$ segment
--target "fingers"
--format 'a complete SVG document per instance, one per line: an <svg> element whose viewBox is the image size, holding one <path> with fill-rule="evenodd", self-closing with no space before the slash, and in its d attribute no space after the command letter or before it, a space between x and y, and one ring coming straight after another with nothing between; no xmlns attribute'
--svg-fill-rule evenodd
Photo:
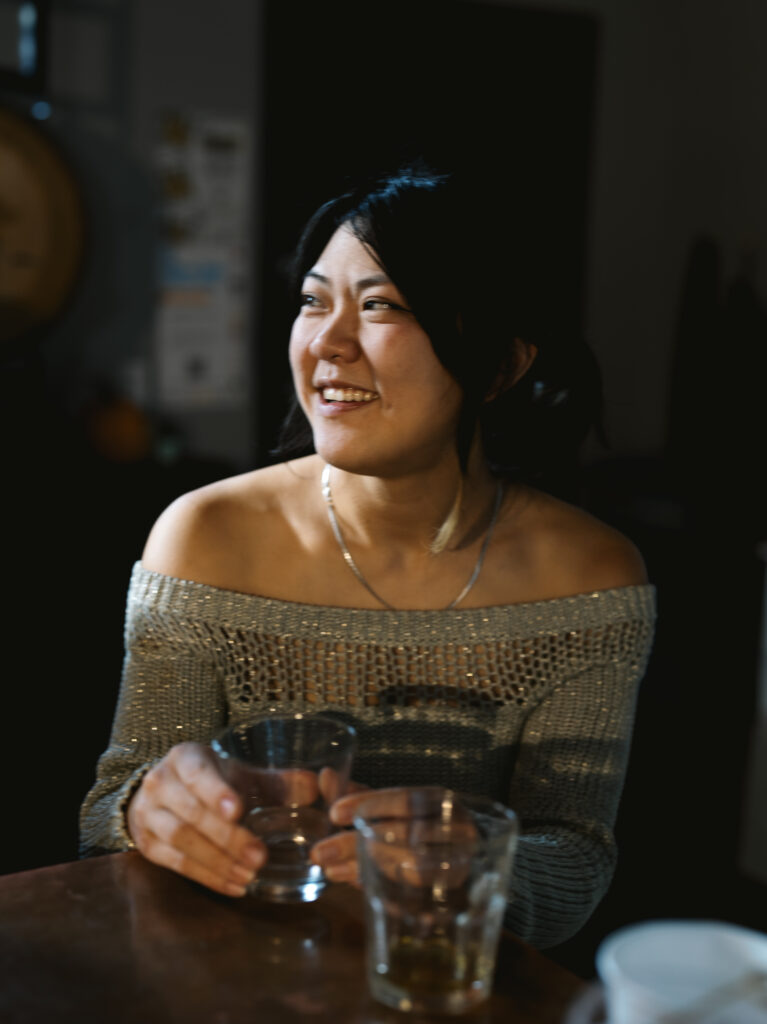
<svg viewBox="0 0 767 1024"><path fill-rule="evenodd" d="M408 809L408 798L405 792L400 788L381 789L373 791L367 788L357 787L356 791L348 793L337 800L330 809L330 818L333 823L342 827L352 825L359 806L370 797L375 800L375 810L377 815L403 815Z"/></svg>
<svg viewBox="0 0 767 1024"><path fill-rule="evenodd" d="M324 767L319 773L318 779L319 791L325 802L329 805L339 798L345 790L344 781L343 777L334 769L330 767Z"/></svg>
<svg viewBox="0 0 767 1024"><path fill-rule="evenodd" d="M391 819L391 823L410 822L410 827L423 827L427 829L442 829L448 822L452 832L458 828L468 837L476 834L471 813L459 802L450 801L445 807L434 801L434 795L440 792L438 786L424 798L402 787L393 787L376 790L364 790L344 795L333 804L330 811L331 822L341 826L351 825L358 811L364 803L363 814L371 820Z"/></svg>
<svg viewBox="0 0 767 1024"><path fill-rule="evenodd" d="M137 847L149 859L226 895L243 895L256 872L267 860L264 844L236 822L242 812L242 801L218 774L215 764L206 748L197 744L182 744L170 751L145 777L128 808L128 825Z"/></svg>
<svg viewBox="0 0 767 1024"><path fill-rule="evenodd" d="M359 885L359 871L357 857L357 838L354 831L337 833L316 843L312 849L311 856L312 861L321 866L324 874L329 880L337 882L346 882Z"/></svg>
<svg viewBox="0 0 767 1024"><path fill-rule="evenodd" d="M366 855L375 866L376 870L393 881L419 887L436 885L446 889L456 889L464 884L470 873L470 853L458 847L447 859L443 849L425 853L423 849L415 849L406 843L407 836L390 833L385 841L366 840ZM353 831L338 833L317 843L312 850L312 860L321 866L326 877L332 881L360 884L360 871L358 859L357 833Z"/></svg>
<svg viewBox="0 0 767 1024"><path fill-rule="evenodd" d="M359 792L369 792L369 787L349 780L335 769L326 766L319 773L318 779L319 791L325 802L329 805L346 793Z"/></svg>
<svg viewBox="0 0 767 1024"><path fill-rule="evenodd" d="M318 777L314 772L303 769L267 769L249 765L230 759L216 759L220 776L234 793L240 795L243 810L248 811L264 806L309 806L317 799L319 789Z"/></svg>
<svg viewBox="0 0 767 1024"><path fill-rule="evenodd" d="M142 853L154 862L177 872L224 895L237 897L244 895L256 872L266 862L266 851L261 841L250 836L237 859L210 841L202 834L179 822L172 812L160 809L150 815Z"/></svg>
<svg viewBox="0 0 767 1024"><path fill-rule="evenodd" d="M311 853L311 859L321 867L328 880L359 885L359 874L357 856L356 833L351 831L337 833L315 844ZM326 767L319 774L319 789L325 801L331 805L329 816L335 824L341 824L333 817L333 808L337 806L341 792L347 792L351 795L371 793L369 787L351 781L347 782L334 769ZM341 812L347 825L351 823L348 808L342 806ZM348 807L356 806L352 801Z"/></svg>
<svg viewBox="0 0 767 1024"><path fill-rule="evenodd" d="M454 890L464 885L471 873L471 850L460 842L450 850L440 846L435 849L422 845L416 847L391 841L387 835L386 841L365 839L365 855L378 872L392 881L415 887L424 887Z"/></svg>
<svg viewBox="0 0 767 1024"><path fill-rule="evenodd" d="M199 744L185 743L173 748L167 756L167 762L172 771L168 777L172 784L174 774L180 785L196 803L202 803L209 809L230 821L237 819L243 812L242 802L237 790L227 783L217 769L215 760L209 749Z"/></svg>
<svg viewBox="0 0 767 1024"><path fill-rule="evenodd" d="M340 827L352 826L358 812L375 826L375 836L363 839L365 855L376 870L392 880L414 886L438 886L451 890L463 885L469 876L470 859L478 833L470 813L462 805L450 803L449 807L434 802L434 793L424 802L406 789L395 787L389 789L360 791L342 796L332 806L330 812L331 822ZM330 879L342 881L356 881L359 875L356 832L334 835L315 847L315 858Z"/></svg>
<svg viewBox="0 0 767 1024"><path fill-rule="evenodd" d="M320 789L317 774L309 770L293 769L288 769L270 773L274 786L269 803L286 806L309 806L315 802L319 794Z"/></svg>

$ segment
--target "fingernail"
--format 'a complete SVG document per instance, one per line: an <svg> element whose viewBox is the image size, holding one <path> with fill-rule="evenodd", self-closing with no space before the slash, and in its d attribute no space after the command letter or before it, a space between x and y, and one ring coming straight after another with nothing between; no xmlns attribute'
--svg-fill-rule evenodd
<svg viewBox="0 0 767 1024"><path fill-rule="evenodd" d="M231 818L236 814L237 808L237 802L231 797L223 797L220 803L220 806L223 813L227 818Z"/></svg>
<svg viewBox="0 0 767 1024"><path fill-rule="evenodd" d="M237 897L241 897L245 895L247 891L247 887L239 885L235 883L227 883L224 888L227 895Z"/></svg>
<svg viewBox="0 0 767 1024"><path fill-rule="evenodd" d="M344 819L343 807L339 809L335 802L330 805L328 816L331 822L338 825L341 824L345 824Z"/></svg>
<svg viewBox="0 0 767 1024"><path fill-rule="evenodd" d="M254 879L254 872L251 868L238 864L234 864L230 872L232 879L239 883L247 886Z"/></svg>

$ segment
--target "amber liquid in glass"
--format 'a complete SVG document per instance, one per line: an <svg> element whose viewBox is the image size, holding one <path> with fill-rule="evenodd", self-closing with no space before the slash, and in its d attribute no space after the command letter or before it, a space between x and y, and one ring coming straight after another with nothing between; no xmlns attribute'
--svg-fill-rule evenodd
<svg viewBox="0 0 767 1024"><path fill-rule="evenodd" d="M479 950L479 943L471 943L460 949L446 937L432 936L424 939L404 937L395 940L390 947L388 969L385 976L389 982L414 995L437 995L469 989L481 978Z"/></svg>

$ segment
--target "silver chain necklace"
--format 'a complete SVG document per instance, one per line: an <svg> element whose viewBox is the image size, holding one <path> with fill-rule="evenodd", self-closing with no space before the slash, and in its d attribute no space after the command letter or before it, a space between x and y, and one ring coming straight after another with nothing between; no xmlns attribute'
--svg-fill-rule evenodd
<svg viewBox="0 0 767 1024"><path fill-rule="evenodd" d="M346 563L358 580L376 600L389 610L397 610L377 593L367 581L353 559L344 540L335 512L330 484L330 464L325 464L321 477L322 493L327 506L329 521ZM497 488L493 512L476 564L467 582L457 597L448 604L445 610L453 609L463 600L475 583L480 573L488 546L496 523L503 496L503 484L499 481Z"/></svg>

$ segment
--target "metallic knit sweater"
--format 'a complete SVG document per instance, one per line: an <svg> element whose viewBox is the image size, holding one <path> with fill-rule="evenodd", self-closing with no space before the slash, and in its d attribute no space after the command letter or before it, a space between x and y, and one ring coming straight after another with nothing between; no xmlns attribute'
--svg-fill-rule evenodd
<svg viewBox="0 0 767 1024"><path fill-rule="evenodd" d="M99 760L95 782L81 808L81 852L83 856L132 848L124 818L125 806L146 771L175 744L185 740L207 742L226 725L269 710L329 712L351 722L359 733L354 779L375 787L419 783L441 784L460 791L485 794L514 808L523 827L515 859L506 925L519 936L542 949L565 941L585 923L610 884L616 857L613 828L628 758L637 689L650 654L655 622L655 589L647 584L523 604L439 611L350 609L294 603L225 590L148 571L135 564L127 602L123 677L109 745Z"/></svg>

